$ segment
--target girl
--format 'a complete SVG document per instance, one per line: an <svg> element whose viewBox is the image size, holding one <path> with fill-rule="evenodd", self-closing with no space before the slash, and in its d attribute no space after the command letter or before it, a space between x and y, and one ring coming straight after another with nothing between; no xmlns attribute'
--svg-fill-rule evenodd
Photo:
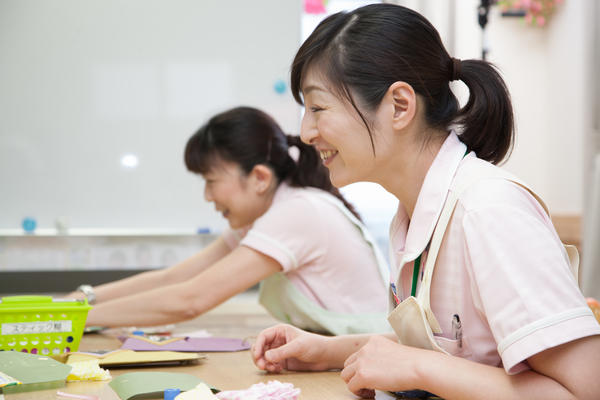
<svg viewBox="0 0 600 400"><path fill-rule="evenodd" d="M378 182L401 201L389 233L394 260L389 294L392 311L388 317L396 335L322 337L283 324L260 333L252 352L257 367L275 372L284 369L320 370L343 367L341 375L353 393L367 397L375 390L400 391L420 389L448 399L599 399L600 382L595 375L600 355L600 328L586 304L569 269L569 261L543 205L524 184L493 165L505 159L513 143L513 117L510 98L502 78L490 64L477 60L459 60L449 57L436 30L425 18L410 9L390 4L377 4L330 16L322 22L300 48L292 66L292 87L296 100L305 106L301 135L304 141L317 147L334 183L338 187L360 180ZM461 109L448 83L461 79L470 90L469 102Z"/></svg>
<svg viewBox="0 0 600 400"><path fill-rule="evenodd" d="M333 334L356 332L381 332L389 330L384 319L387 300L385 292L389 271L355 212L329 180L327 170L323 167L315 150L302 142L298 136L286 136L271 117L254 108L239 107L214 116L189 139L185 151L185 161L189 170L202 175L206 180L205 197L227 219L231 229L199 253L171 268L149 272L94 288L81 288L95 297L97 305L88 313L87 324L100 326L155 325L176 322L196 317L231 297L260 282L260 303L277 318L308 330ZM296 150L297 160L292 156Z"/></svg>

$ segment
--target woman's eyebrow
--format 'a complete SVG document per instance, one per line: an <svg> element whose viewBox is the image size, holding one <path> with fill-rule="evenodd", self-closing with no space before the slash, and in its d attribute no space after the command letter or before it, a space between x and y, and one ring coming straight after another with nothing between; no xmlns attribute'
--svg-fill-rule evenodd
<svg viewBox="0 0 600 400"><path fill-rule="evenodd" d="M308 85L302 89L302 93L306 96L308 94L312 91L317 91L326 92L326 90L319 86L315 85Z"/></svg>

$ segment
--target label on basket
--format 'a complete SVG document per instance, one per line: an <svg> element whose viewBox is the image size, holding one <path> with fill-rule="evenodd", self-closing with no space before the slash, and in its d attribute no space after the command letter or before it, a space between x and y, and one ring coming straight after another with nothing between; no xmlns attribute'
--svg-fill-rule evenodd
<svg viewBox="0 0 600 400"><path fill-rule="evenodd" d="M41 321L21 323L3 323L1 329L1 334L4 335L27 334L46 333L67 332L72 332L72 320L59 320L57 321Z"/></svg>

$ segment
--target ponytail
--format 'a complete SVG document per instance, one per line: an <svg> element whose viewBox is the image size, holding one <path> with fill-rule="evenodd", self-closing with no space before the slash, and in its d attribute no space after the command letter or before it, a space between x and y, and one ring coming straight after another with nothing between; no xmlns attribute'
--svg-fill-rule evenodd
<svg viewBox="0 0 600 400"><path fill-rule="evenodd" d="M366 116L376 111L388 89L394 82L401 81L408 83L423 100L426 120L431 127L446 131L453 125L459 125L459 137L478 157L496 164L501 162L511 151L514 138L514 124L510 96L505 84L496 69L486 61L472 60L461 61L450 57L435 27L420 14L408 8L392 4L372 4L347 12L340 12L332 15L322 21L299 49L292 64L291 77L291 89L296 101L302 105L302 83L309 68L315 68L324 75L330 87L351 104L361 118L373 142L373 134ZM456 79L464 81L470 92L468 103L461 109L449 83Z"/></svg>
<svg viewBox="0 0 600 400"><path fill-rule="evenodd" d="M514 142L514 124L513 113L510 95L504 81L494 66L487 62L479 60L462 60L459 78L465 83L469 90L469 98L467 103L458 113L455 122L463 128L460 137L461 141L466 144L468 149L475 152L479 158L483 159L495 164L501 163L511 153Z"/></svg>
<svg viewBox="0 0 600 400"><path fill-rule="evenodd" d="M314 187L328 192L342 201L346 208L360 220L360 216L351 204L344 198L336 187L331 184L328 170L324 167L320 158L317 152L313 147L302 142L299 136L293 135L286 135L289 149L295 147L299 150L298 159L296 162L290 155L290 160L294 165L287 176L287 181L291 186L302 187Z"/></svg>

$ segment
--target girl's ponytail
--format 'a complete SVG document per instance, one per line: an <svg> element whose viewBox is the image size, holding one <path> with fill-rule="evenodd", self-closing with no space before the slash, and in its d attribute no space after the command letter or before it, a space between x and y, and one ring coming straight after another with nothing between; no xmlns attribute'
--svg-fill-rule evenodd
<svg viewBox="0 0 600 400"><path fill-rule="evenodd" d="M274 119L264 112L252 107L236 107L214 116L187 141L184 157L187 168L193 172L203 174L209 171L220 161L230 161L236 163L248 175L257 164L267 165L274 171L278 182L288 182L291 186L302 187L310 186L324 190L339 198L350 211L359 219L359 215L330 182L328 170L323 165L315 149L301 141L299 136L286 135ZM299 153L296 161L290 154L290 147L296 147Z"/></svg>
<svg viewBox="0 0 600 400"><path fill-rule="evenodd" d="M298 148L298 159L294 160L290 154L290 161L294 164L287 175L287 181L291 186L302 187L315 187L328 192L336 197L360 220L360 217L354 208L341 194L337 188L332 185L329 176L329 171L323 165L317 152L313 147L302 142L299 136L293 135L286 135L289 149Z"/></svg>
<svg viewBox="0 0 600 400"><path fill-rule="evenodd" d="M500 163L509 155L512 150L514 138L514 124L513 113L510 95L504 81L494 66L487 62L479 60L462 60L460 64L460 74L457 78L463 81L469 89L469 98L467 104L459 110L455 122L462 127L461 141L480 158L496 164Z"/></svg>

